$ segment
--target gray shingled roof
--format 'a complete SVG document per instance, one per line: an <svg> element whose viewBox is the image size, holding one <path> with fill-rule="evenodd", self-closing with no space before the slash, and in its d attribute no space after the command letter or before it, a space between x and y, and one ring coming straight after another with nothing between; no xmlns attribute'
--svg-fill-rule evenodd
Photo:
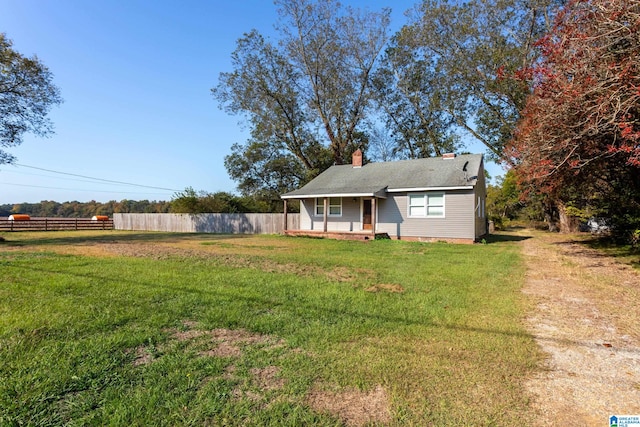
<svg viewBox="0 0 640 427"><path fill-rule="evenodd" d="M384 197L385 193L405 189L425 190L432 188L442 189L456 187L471 187L476 184L483 158L482 154L457 155L454 159L444 159L440 157L367 164L360 168L355 168L350 165L332 166L300 189L282 195L281 198L299 198L329 196L373 196Z"/></svg>

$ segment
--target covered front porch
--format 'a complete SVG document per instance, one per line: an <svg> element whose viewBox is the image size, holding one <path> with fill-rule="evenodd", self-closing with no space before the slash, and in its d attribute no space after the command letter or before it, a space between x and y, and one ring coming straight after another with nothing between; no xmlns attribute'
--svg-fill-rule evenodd
<svg viewBox="0 0 640 427"><path fill-rule="evenodd" d="M290 235L355 240L371 240L376 238L387 237L386 233L378 233L377 226L378 205L381 197L373 192L364 193L307 195L284 198L284 235ZM298 229L291 229L287 218L288 200L294 198L300 200L300 221Z"/></svg>

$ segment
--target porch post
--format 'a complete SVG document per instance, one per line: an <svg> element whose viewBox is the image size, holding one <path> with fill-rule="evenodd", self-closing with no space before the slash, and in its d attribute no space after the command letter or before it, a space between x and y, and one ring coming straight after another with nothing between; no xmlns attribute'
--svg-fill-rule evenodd
<svg viewBox="0 0 640 427"><path fill-rule="evenodd" d="M326 196L323 201L324 206L323 217L323 231L326 233L328 229L328 199Z"/></svg>
<svg viewBox="0 0 640 427"><path fill-rule="evenodd" d="M288 223L287 212L287 199L284 199L283 219L283 232L286 232L287 230Z"/></svg>
<svg viewBox="0 0 640 427"><path fill-rule="evenodd" d="M375 195L372 199L371 203L371 207L372 213L371 212L372 222L372 234L375 235L376 229L376 198Z"/></svg>

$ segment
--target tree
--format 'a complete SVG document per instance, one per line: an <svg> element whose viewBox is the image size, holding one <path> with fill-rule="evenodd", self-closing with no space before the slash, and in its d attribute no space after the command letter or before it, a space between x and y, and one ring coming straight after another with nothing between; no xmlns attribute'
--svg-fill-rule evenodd
<svg viewBox="0 0 640 427"><path fill-rule="evenodd" d="M332 164L328 152L320 147L316 147L318 152L313 158L313 166L309 169L282 144L275 141L261 142L252 139L243 144L233 144L232 153L225 157L225 166L231 178L238 183L238 190L243 194L252 196L260 200L272 200L279 199L279 195L298 187L305 183L322 170Z"/></svg>
<svg viewBox="0 0 640 427"><path fill-rule="evenodd" d="M420 47L417 27L405 26L391 39L391 45L387 48L381 65L372 82L376 90L378 104L394 142L392 153L395 157L412 159L439 156L446 152L453 152L460 146L459 137L453 130L455 119L442 108L442 95L439 89L443 83L443 76L437 71L437 63L432 53Z"/></svg>
<svg viewBox="0 0 640 427"><path fill-rule="evenodd" d="M363 131L364 118L372 100L371 75L385 43L389 19L389 10L376 13L343 8L335 0L276 0L281 20L277 28L279 40L277 45L269 42L255 30L248 33L238 40L236 49L232 55L233 72L220 73L219 84L211 91L219 104L231 114L242 114L247 117L251 130L251 140L233 146L231 155L227 157L225 164L231 176L239 182L239 188L244 194L267 193L274 197L280 191L292 189L306 182L334 163L344 164L357 148L365 148L368 139ZM242 161L251 157L251 162Z"/></svg>
<svg viewBox="0 0 640 427"><path fill-rule="evenodd" d="M401 158L397 151L397 144L394 138L386 128L372 123L370 126L370 134L368 144L368 150L367 157L372 161L388 162Z"/></svg>
<svg viewBox="0 0 640 427"><path fill-rule="evenodd" d="M189 213L193 214L202 213L225 213L270 212L273 206L257 201L253 198L245 197L239 197L226 192L221 192L211 193L204 191L200 191L196 192L192 187L187 187L184 191L176 193L172 199L170 209L171 213Z"/></svg>
<svg viewBox="0 0 640 427"><path fill-rule="evenodd" d="M550 32L538 42L542 55L542 61L524 70L535 83L533 94L528 98L518 130L509 150L523 186L533 193L544 194L550 207L559 209L561 231L570 231L566 208L602 213L613 219L621 232L627 232L629 228L640 228L640 215L631 213L640 211L640 53L640 0L572 0L563 8Z"/></svg>
<svg viewBox="0 0 640 427"><path fill-rule="evenodd" d="M389 123L397 129L396 133L418 132L423 134L413 137L414 141L429 141L432 151L439 152L438 142L448 149L457 147L456 134L465 131L484 144L495 159L502 159L504 145L510 139L529 90L529 81L512 78L517 69L530 66L537 56L533 46L544 30L557 0L473 0L463 3L434 0L425 0L413 11L409 23L394 38L393 43L386 56L385 85L393 84L396 88L384 98L388 108Z"/></svg>
<svg viewBox="0 0 640 427"><path fill-rule="evenodd" d="M12 41L8 39L4 33L0 33L0 147L12 147L22 144L24 134L30 132L36 135L44 137L52 134L52 124L47 116L51 107L62 102L58 89L53 83L53 76L49 70L37 57L27 58L14 50ZM0 164L12 163L16 158L0 148Z"/></svg>
<svg viewBox="0 0 640 427"><path fill-rule="evenodd" d="M201 213L206 211L201 209L199 201L200 195L191 187L187 187L184 191L175 193L171 201L171 206L170 211L173 213Z"/></svg>
<svg viewBox="0 0 640 427"><path fill-rule="evenodd" d="M517 218L520 212L524 206L520 198L520 193L517 184L517 179L513 170L508 170L504 177L498 177L496 185L489 185L487 188L487 195L486 206L489 219L493 221L497 228L503 227L507 221Z"/></svg>

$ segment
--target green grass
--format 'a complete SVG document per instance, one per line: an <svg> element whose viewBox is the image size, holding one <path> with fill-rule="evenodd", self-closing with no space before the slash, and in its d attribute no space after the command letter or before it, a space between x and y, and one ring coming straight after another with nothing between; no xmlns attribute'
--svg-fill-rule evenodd
<svg viewBox="0 0 640 427"><path fill-rule="evenodd" d="M381 386L386 392L390 414L387 425L522 425L530 414L528 397L523 385L540 361L534 342L521 325L526 307L520 292L524 270L515 241L505 241L482 245L425 244L390 241L355 242L267 236L252 237L111 232L5 233L6 242L0 243L0 425L342 425L346 418L312 407L308 401L311 392L357 390L365 393ZM212 331L240 331L249 338L235 342L236 353L217 354L221 340ZM274 371L265 384L256 373Z"/></svg>

